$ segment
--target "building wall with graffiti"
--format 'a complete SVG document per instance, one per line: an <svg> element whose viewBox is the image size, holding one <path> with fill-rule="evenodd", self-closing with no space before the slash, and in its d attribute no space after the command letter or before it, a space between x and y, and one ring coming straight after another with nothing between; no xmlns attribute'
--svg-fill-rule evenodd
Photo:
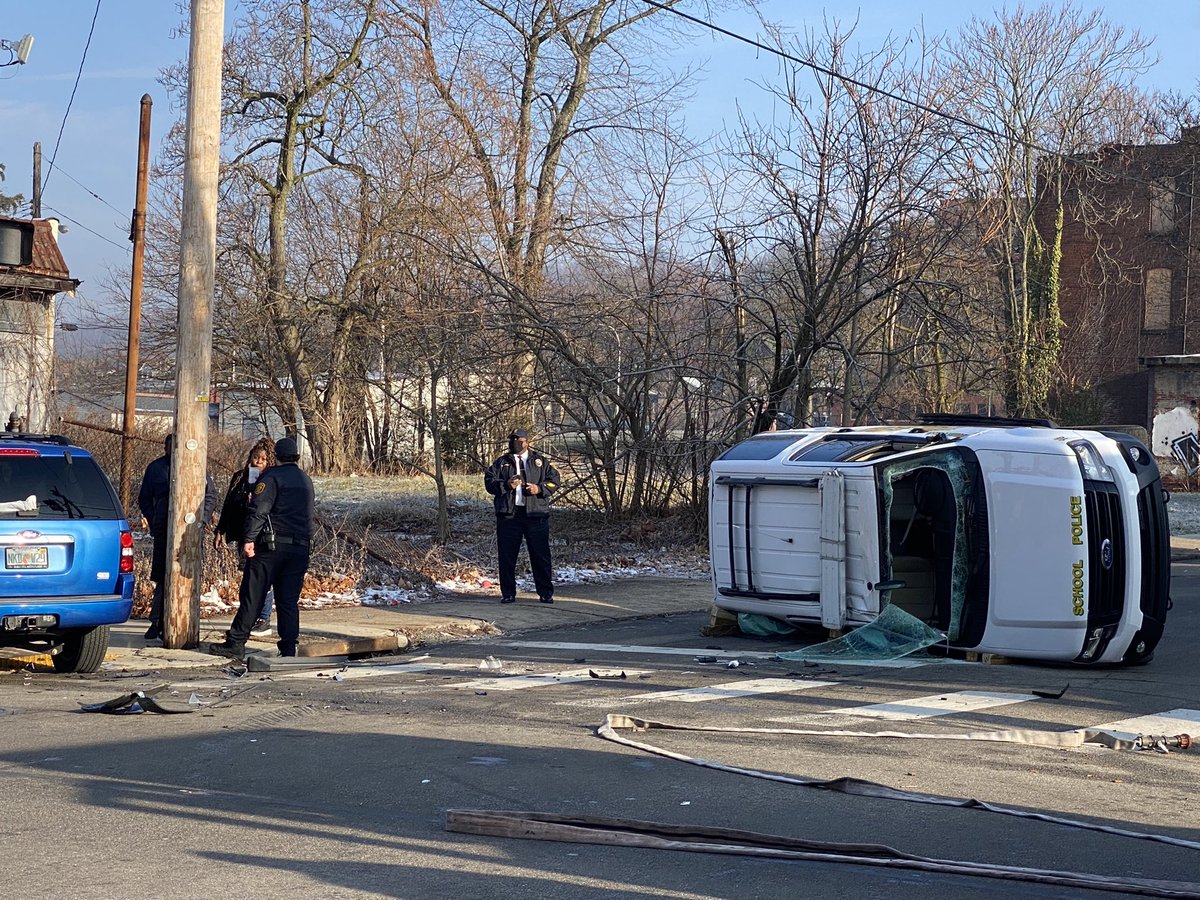
<svg viewBox="0 0 1200 900"><path fill-rule="evenodd" d="M1151 448L1165 474L1193 476L1200 472L1200 355L1188 355L1149 357L1142 360L1151 373L1150 390Z"/></svg>

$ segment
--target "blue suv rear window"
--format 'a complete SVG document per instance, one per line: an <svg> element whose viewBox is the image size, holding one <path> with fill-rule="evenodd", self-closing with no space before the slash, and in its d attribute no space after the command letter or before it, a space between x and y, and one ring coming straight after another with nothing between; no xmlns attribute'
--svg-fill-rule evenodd
<svg viewBox="0 0 1200 900"><path fill-rule="evenodd" d="M45 455L40 452L5 448L0 450L0 520L43 519L92 519L109 520L122 518L116 498L109 483L94 460L89 457L62 453Z"/></svg>

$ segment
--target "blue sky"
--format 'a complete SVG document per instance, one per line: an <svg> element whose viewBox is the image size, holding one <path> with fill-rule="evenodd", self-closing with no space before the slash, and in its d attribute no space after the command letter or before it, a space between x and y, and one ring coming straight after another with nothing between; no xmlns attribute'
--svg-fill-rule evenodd
<svg viewBox="0 0 1200 900"><path fill-rule="evenodd" d="M40 141L43 149L44 215L60 214L69 230L62 238L62 249L74 276L83 280L78 299L61 303L60 321L90 321L89 313L79 307L102 302L105 270L128 258L128 225L134 197L139 101L144 92L154 98L152 153L178 114L155 79L160 69L186 56L186 40L175 36L181 17L174 0L102 0L81 80L57 151L56 172L48 171L96 5L95 0L0 0L0 39L15 42L28 32L36 39L27 65L0 68L0 159L6 165L5 193L30 193L33 142ZM865 47L879 43L887 33L905 34L919 27L931 35L955 30L972 16L987 18L1002 4L972 0L926 0L922 9L890 0L863 0L826 6L804 0L763 0L765 15L795 29L820 28L824 8L845 21L859 17L857 34ZM757 59L755 49L722 37L703 36L674 59L704 65L707 72L688 115L696 132L708 132L736 119L737 103L752 110L761 100L761 91L750 82L771 77L778 68L772 58ZM1081 4L1085 9L1102 8L1110 20L1153 38L1161 61L1145 80L1146 85L1194 94L1200 72L1194 61L1200 41L1200 4L1193 0L1156 0L1152 3L1114 2ZM724 14L715 21L728 29L753 35L756 23L746 14ZM236 0L227 0L227 23L236 15ZM698 2L683 8L699 14Z"/></svg>

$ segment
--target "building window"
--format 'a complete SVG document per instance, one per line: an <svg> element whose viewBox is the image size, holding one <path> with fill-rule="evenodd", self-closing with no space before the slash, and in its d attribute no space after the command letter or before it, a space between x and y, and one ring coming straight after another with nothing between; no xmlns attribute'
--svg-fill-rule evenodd
<svg viewBox="0 0 1200 900"><path fill-rule="evenodd" d="M1147 269L1145 273L1144 320L1144 330L1164 330L1170 327L1172 271L1166 268Z"/></svg>
<svg viewBox="0 0 1200 900"><path fill-rule="evenodd" d="M1175 196L1173 178L1158 178L1151 182L1149 189L1150 233L1155 234L1163 234L1169 232L1174 228L1175 220Z"/></svg>
<svg viewBox="0 0 1200 900"><path fill-rule="evenodd" d="M14 299L0 299L0 332L5 332L27 334L39 334L44 329L46 316L45 308L39 303Z"/></svg>

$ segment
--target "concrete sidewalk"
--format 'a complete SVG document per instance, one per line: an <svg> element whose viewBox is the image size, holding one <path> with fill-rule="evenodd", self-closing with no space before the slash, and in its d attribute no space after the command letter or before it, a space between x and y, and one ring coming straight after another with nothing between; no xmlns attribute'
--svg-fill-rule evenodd
<svg viewBox="0 0 1200 900"><path fill-rule="evenodd" d="M450 595L424 603L394 607L346 607L301 611L301 649L324 642L366 641L395 638L400 650L470 637L519 633L543 628L708 610L712 601L712 584L706 580L642 577L602 584L568 585L557 588L554 604L541 604L533 594L521 595L515 604L500 604L498 599L469 595ZM148 644L142 637L149 623L136 619L114 627L105 668L132 669L229 665L228 659L193 650L165 650L158 641ZM200 620L201 642L221 642L233 618L227 616ZM252 638L247 645L248 656L257 653L265 660L276 657L275 637Z"/></svg>

